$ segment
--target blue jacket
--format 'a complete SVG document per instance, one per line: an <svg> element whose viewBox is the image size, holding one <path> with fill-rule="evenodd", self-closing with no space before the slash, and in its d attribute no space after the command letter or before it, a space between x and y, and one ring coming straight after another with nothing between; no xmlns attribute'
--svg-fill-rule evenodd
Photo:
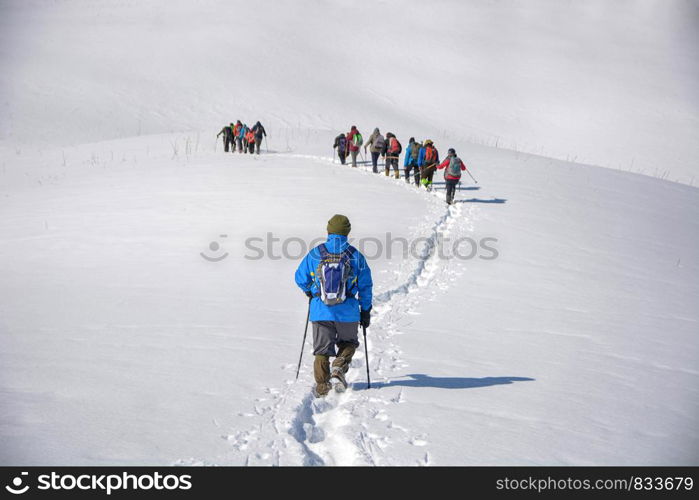
<svg viewBox="0 0 699 500"><path fill-rule="evenodd" d="M406 149L405 154L404 163L404 167L406 167L410 165L418 165L417 160L413 160L412 157L412 149L419 146L417 143L410 143Z"/></svg>
<svg viewBox="0 0 699 500"><path fill-rule="evenodd" d="M355 322L360 320L360 308L366 310L371 309L373 284L370 270L365 258L359 251L355 250L350 262L352 270L348 284L348 296L343 303L332 306L325 305L319 297L314 296L311 302L310 315L310 321L324 321ZM320 293L315 274L320 262L320 251L316 246L307 254L298 267L295 274L296 284L305 292L309 290L315 295ZM329 234L325 245L329 253L341 253L350 247L346 236L334 234Z"/></svg>

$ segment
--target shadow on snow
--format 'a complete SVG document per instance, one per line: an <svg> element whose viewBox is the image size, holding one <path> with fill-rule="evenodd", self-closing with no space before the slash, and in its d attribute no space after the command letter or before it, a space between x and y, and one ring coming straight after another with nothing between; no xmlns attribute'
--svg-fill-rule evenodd
<svg viewBox="0 0 699 500"><path fill-rule="evenodd" d="M403 377L410 377L406 380L392 380L385 382L372 383L372 388L393 387L425 387L447 389L467 389L509 384L516 382L534 381L535 379L527 377L490 377L476 378L454 377L433 377L423 374L408 374Z"/></svg>

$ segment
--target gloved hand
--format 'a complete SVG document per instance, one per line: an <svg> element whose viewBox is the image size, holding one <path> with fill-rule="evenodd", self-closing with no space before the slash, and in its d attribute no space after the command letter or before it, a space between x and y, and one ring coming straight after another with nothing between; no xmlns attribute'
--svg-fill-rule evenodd
<svg viewBox="0 0 699 500"><path fill-rule="evenodd" d="M368 328L370 325L371 308L367 309L369 310L364 310L360 311L360 325L364 328Z"/></svg>
<svg viewBox="0 0 699 500"><path fill-rule="evenodd" d="M310 299L314 298L313 297L313 293L309 290L305 292L305 295Z"/></svg>

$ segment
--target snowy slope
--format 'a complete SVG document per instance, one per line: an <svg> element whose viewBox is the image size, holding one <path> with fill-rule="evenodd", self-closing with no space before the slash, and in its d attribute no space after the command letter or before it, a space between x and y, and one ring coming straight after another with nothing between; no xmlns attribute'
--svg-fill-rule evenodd
<svg viewBox="0 0 699 500"><path fill-rule="evenodd" d="M689 183L697 151L695 33L688 29L697 7L685 2L562 3L558 2L416 3L375 2L356 12L340 1L303 1L249 9L232 3L138 2L2 3L0 162L0 464L247 464L252 465L697 464L699 275L697 260L699 201L696 187L503 149L503 145L613 165L630 163L648 173L660 162ZM299 382L293 382L305 315L305 298L291 281L301 243L323 236L326 221L336 211L350 216L355 238L404 238L416 244L414 255L385 254L371 260L377 301L368 343L372 390L365 390L366 358L358 351L350 375L352 391L312 401L309 344ZM350 118L366 135L376 125L406 137L433 138L442 152L455 146L480 183L465 181L453 207L444 205L442 186L431 195L394 180L332 163L328 146ZM238 118L268 124L270 152L257 157L223 154L213 137L221 123ZM447 259L428 251L443 240L497 238L498 259ZM288 243L289 257L252 260L245 240L270 234ZM235 57L237 46L267 46L258 60ZM434 61L437 70L415 79L415 59ZM420 29L431 21L435 33Z"/></svg>
<svg viewBox="0 0 699 500"><path fill-rule="evenodd" d="M95 3L85 0L46 2L33 0L3 2L0 6L0 144L11 149L18 143L27 151L36 142L66 145L144 134L207 130L236 118L259 117L280 137L295 129L344 129L351 121L366 129L385 122L402 136L417 133L466 140L694 183L699 149L699 63L696 1L656 0L562 2L557 0L439 1L435 2L403 1L347 2L336 0L253 3L236 0L140 2L113 0Z"/></svg>

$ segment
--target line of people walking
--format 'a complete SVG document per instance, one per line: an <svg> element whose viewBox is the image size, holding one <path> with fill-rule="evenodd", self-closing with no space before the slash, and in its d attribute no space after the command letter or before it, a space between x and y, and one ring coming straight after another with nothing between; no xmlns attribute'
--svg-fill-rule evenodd
<svg viewBox="0 0 699 500"><path fill-rule="evenodd" d="M216 138L223 136L224 151L235 153L236 149L240 153L260 154L260 147L263 140L267 136L265 128L258 120L252 129L238 119L235 124L231 122L229 125L225 125L217 135Z"/></svg>
<svg viewBox="0 0 699 500"><path fill-rule="evenodd" d="M446 196L447 204L452 204L457 186L461 179L461 172L466 171L473 180L477 183L464 163L457 155L454 148L449 148L446 158L440 162L439 153L432 140L426 139L422 144L411 137L405 150L403 166L405 182L410 183L412 178L417 187L424 186L428 191L432 191L434 172L445 168ZM348 133L338 135L334 141L333 148L343 165L350 159L352 167L357 167L357 157L361 152L362 146L371 156L372 172L379 173L378 165L380 157L384 159L384 174L388 177L391 171L396 179L400 178L399 160L404 147L393 133L387 132L384 137L376 127L365 143L357 127L353 125Z"/></svg>

